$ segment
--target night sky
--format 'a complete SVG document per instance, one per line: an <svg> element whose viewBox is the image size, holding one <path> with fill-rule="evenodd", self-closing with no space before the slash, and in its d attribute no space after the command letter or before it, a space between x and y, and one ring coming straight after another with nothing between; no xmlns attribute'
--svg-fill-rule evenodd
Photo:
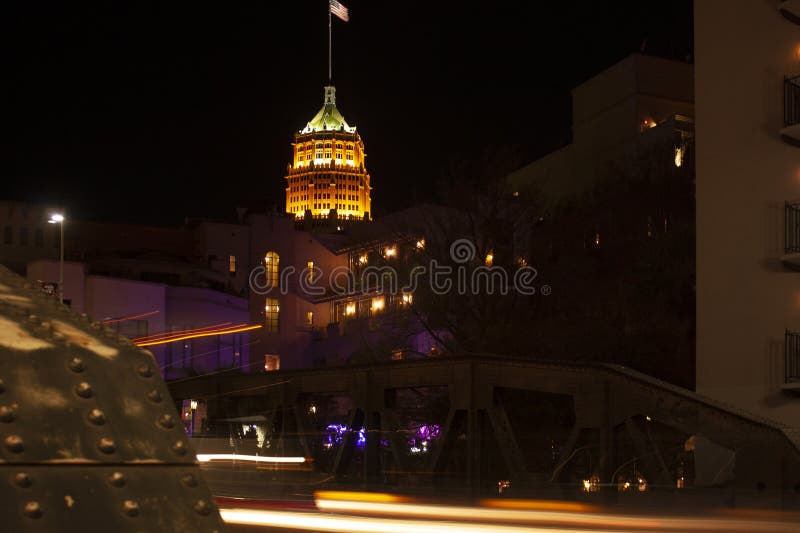
<svg viewBox="0 0 800 533"><path fill-rule="evenodd" d="M320 109L327 76L327 0L247 1L239 2L168 2L48 3L19 1L4 5L2 20L3 114L4 138L0 166L1 198L63 204L71 217L153 224L180 224L186 216L231 220L236 206L283 206L283 179L294 134ZM432 185L453 162L499 147L514 146L528 160L570 142L570 88L643 46L646 53L691 62L692 3L688 0L465 2L388 2L377 0L341 0L350 9L350 23L334 19L333 74L338 106L350 124L358 127L366 146L376 216L421 201L437 200Z"/></svg>

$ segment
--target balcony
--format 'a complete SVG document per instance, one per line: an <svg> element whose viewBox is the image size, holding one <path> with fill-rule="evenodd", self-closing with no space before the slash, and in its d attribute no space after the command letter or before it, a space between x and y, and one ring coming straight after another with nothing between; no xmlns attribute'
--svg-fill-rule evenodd
<svg viewBox="0 0 800 533"><path fill-rule="evenodd" d="M784 382L782 386L783 391L791 394L800 395L800 332L785 331L785 367Z"/></svg>
<svg viewBox="0 0 800 533"><path fill-rule="evenodd" d="M794 146L800 147L800 76L787 77L784 80L784 126L780 131L781 138L786 142Z"/></svg>
<svg viewBox="0 0 800 533"><path fill-rule="evenodd" d="M785 202L785 237L784 254L781 258L782 263L787 267L796 270L800 270L800 203L794 202Z"/></svg>
<svg viewBox="0 0 800 533"><path fill-rule="evenodd" d="M780 0L778 4L778 10L786 19L796 24L800 25L800 0Z"/></svg>

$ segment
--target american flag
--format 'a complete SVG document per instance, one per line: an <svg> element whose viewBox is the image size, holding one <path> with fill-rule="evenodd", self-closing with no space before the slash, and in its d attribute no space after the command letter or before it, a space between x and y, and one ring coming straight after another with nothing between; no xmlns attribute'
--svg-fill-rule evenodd
<svg viewBox="0 0 800 533"><path fill-rule="evenodd" d="M336 0L330 0L329 4L330 6L330 12L345 22L349 21L348 9L343 5Z"/></svg>

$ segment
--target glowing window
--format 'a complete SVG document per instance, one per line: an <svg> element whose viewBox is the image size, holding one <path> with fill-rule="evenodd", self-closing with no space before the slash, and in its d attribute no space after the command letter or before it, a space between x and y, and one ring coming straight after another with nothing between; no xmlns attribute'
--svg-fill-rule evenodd
<svg viewBox="0 0 800 533"><path fill-rule="evenodd" d="M231 273L235 273L236 271L236 256L234 255L229 255L229 272Z"/></svg>
<svg viewBox="0 0 800 533"><path fill-rule="evenodd" d="M266 298L265 305L265 329L270 332L279 332L279 301L275 298Z"/></svg>
<svg viewBox="0 0 800 533"><path fill-rule="evenodd" d="M266 283L268 287L277 287L279 280L279 256L277 253L270 251L265 255L265 271Z"/></svg>
<svg viewBox="0 0 800 533"><path fill-rule="evenodd" d="M314 262L312 261L308 261L307 264L308 276L308 280L309 282L313 282L314 278Z"/></svg>
<svg viewBox="0 0 800 533"><path fill-rule="evenodd" d="M264 371L276 371L280 369L280 355L264 355Z"/></svg>
<svg viewBox="0 0 800 533"><path fill-rule="evenodd" d="M308 311L307 314L307 325L309 326L313 326L313 311Z"/></svg>

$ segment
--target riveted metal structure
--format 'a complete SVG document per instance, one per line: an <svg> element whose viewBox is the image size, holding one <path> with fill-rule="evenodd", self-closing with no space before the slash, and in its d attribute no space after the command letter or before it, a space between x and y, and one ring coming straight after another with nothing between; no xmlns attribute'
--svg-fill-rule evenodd
<svg viewBox="0 0 800 533"><path fill-rule="evenodd" d="M0 529L7 531L57 531L62 532L115 531L221 532L225 529L208 488L200 474L194 454L152 355L85 316L79 316L49 296L30 287L24 280L0 266L0 473Z"/></svg>

